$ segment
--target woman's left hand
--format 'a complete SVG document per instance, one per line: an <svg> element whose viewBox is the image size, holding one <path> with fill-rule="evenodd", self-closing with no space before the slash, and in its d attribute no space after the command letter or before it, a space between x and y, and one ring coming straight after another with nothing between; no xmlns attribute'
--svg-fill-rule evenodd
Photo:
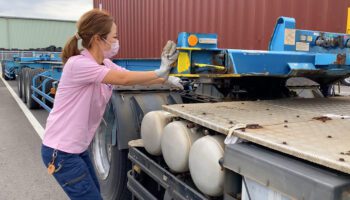
<svg viewBox="0 0 350 200"><path fill-rule="evenodd" d="M173 43L175 42L169 40L165 46L164 45L163 51L161 55L161 64L159 69L155 70L156 74L159 78L162 78L167 79L170 71L172 67L171 64L173 64L177 59L179 55L179 51L176 48L176 43Z"/></svg>
<svg viewBox="0 0 350 200"><path fill-rule="evenodd" d="M181 83L181 79L177 77L171 76L169 76L165 83L166 84L170 86L178 88L182 90L184 89L183 85Z"/></svg>

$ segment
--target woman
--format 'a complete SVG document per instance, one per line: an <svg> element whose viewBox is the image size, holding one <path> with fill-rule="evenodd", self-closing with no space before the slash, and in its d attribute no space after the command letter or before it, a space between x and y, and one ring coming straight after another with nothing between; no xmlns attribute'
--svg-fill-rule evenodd
<svg viewBox="0 0 350 200"><path fill-rule="evenodd" d="M94 9L84 14L77 23L77 33L66 43L62 55L64 66L62 75L55 98L54 106L48 117L42 147L42 156L44 163L48 168L48 172L53 175L66 193L72 199L101 199L99 184L87 151L88 147L92 140L102 118L106 105L110 98L112 93L112 85L158 84L166 82L176 86L181 87L181 85L178 78L168 76L172 63L176 61L178 54L175 43L169 40L161 55L162 59L160 68L154 71L144 72L132 72L116 65L109 59L117 54L119 49L119 43L117 35L117 27L112 18L108 13ZM78 49L78 42L80 39L84 49L81 53Z"/></svg>

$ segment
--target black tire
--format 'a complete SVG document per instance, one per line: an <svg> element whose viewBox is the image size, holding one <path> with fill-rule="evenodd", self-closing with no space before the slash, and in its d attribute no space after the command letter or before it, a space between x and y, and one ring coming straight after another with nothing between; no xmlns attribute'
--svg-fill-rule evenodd
<svg viewBox="0 0 350 200"><path fill-rule="evenodd" d="M12 76L13 77L9 80L16 80L16 76L15 72Z"/></svg>
<svg viewBox="0 0 350 200"><path fill-rule="evenodd" d="M320 90L324 97L327 97L334 96L334 91L333 93L334 86L330 84L321 84L320 86Z"/></svg>
<svg viewBox="0 0 350 200"><path fill-rule="evenodd" d="M5 80L9 80L9 79L5 74L5 62L3 61L1 62L2 74L2 78Z"/></svg>
<svg viewBox="0 0 350 200"><path fill-rule="evenodd" d="M341 80L341 83L346 86L350 86L350 76L348 77L347 77Z"/></svg>
<svg viewBox="0 0 350 200"><path fill-rule="evenodd" d="M45 70L39 69L29 69L27 73L25 78L26 84L25 90L26 96L26 103L28 108L31 109L35 109L40 108L40 104L37 103L31 96L33 92L32 87L31 89L32 84L32 80L34 76L44 71ZM36 84L38 84L40 83L40 79L36 79Z"/></svg>
<svg viewBox="0 0 350 200"><path fill-rule="evenodd" d="M26 77L29 70L32 70L29 68L23 68L21 73L22 75L22 82L21 80L22 88L22 96L21 94L22 98L22 100L25 104L27 100L26 95L25 89L27 84L26 81Z"/></svg>
<svg viewBox="0 0 350 200"><path fill-rule="evenodd" d="M17 80L17 93L20 98L22 98L23 93L22 82L22 78L23 80L22 75L22 71L20 70L18 71Z"/></svg>
<svg viewBox="0 0 350 200"><path fill-rule="evenodd" d="M90 153L96 174L100 183L101 193L104 200L127 200L131 199L131 194L127 187L127 173L131 168L131 164L128 158L128 149L119 150L117 146L111 146L111 140L112 126L114 122L114 117L113 108L112 110L109 103L108 105L104 117L98 129L94 139L90 147Z"/></svg>

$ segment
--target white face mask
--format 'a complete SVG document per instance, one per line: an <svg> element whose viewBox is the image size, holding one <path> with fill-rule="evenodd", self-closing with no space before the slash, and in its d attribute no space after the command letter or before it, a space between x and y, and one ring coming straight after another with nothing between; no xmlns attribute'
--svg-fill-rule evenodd
<svg viewBox="0 0 350 200"><path fill-rule="evenodd" d="M103 40L111 46L111 49L106 51L103 51L104 57L105 58L111 58L115 56L115 54L116 56L118 52L120 47L119 42L119 40L115 41L117 42L111 43L109 42L105 39Z"/></svg>

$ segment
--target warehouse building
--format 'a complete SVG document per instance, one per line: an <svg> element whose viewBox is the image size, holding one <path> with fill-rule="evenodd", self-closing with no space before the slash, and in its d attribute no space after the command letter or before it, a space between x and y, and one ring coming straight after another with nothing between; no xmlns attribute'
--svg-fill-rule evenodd
<svg viewBox="0 0 350 200"><path fill-rule="evenodd" d="M67 21L59 20L43 19L27 18L23 18L0 16L0 50L26 50L51 47L51 50L54 50L59 47L63 47L68 38L74 34L76 30L75 21Z"/></svg>

